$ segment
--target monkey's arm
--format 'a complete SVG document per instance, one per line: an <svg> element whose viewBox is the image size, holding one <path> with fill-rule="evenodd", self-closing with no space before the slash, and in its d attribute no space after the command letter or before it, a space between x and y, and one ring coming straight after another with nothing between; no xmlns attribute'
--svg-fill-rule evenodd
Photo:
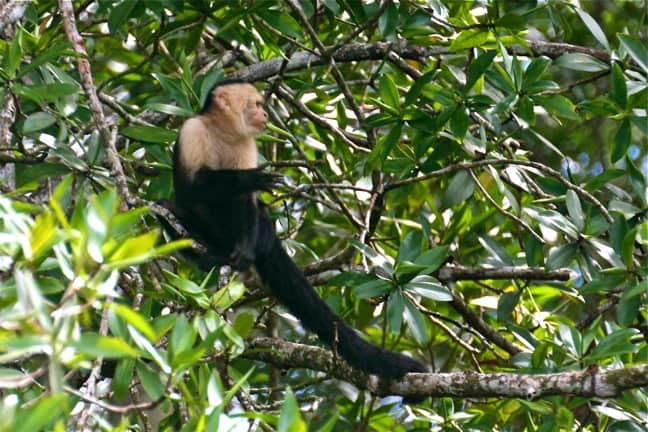
<svg viewBox="0 0 648 432"><path fill-rule="evenodd" d="M281 184L281 175L276 173L264 172L257 168L251 169L233 170L229 169L225 170L213 170L205 168L201 168L197 173L194 180L193 187L203 190L211 194L222 195L231 195L259 191L263 190L268 191Z"/></svg>

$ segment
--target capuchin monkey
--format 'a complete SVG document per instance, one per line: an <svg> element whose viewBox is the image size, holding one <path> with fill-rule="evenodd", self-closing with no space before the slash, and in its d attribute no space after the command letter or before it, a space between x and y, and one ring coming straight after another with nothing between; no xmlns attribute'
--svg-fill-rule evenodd
<svg viewBox="0 0 648 432"><path fill-rule="evenodd" d="M279 301L308 329L316 333L321 340L335 349L353 367L368 373L391 379L397 379L409 372L426 372L426 368L420 363L404 355L382 349L365 341L339 318L319 296L293 261L284 250L263 204L258 197L258 191L269 191L280 183L280 175L261 171L257 166L257 151L255 140L264 130L268 119L263 98L252 85L238 80L224 80L214 86L200 114L185 121L180 130L174 153L173 168L175 192L174 211L191 235L205 245L208 251L202 261L211 265L230 265L242 271L254 265L262 281Z"/></svg>

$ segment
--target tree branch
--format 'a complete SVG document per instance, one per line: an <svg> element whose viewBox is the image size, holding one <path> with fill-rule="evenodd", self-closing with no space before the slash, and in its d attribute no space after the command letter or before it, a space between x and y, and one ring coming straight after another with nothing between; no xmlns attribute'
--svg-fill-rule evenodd
<svg viewBox="0 0 648 432"><path fill-rule="evenodd" d="M504 267L490 268L486 267L476 268L454 265L449 265L441 268L438 272L437 276L440 281L445 282L464 280L485 280L504 279L568 281L572 275L570 269L562 269L550 271L540 267Z"/></svg>
<svg viewBox="0 0 648 432"><path fill-rule="evenodd" d="M64 28L68 39L72 43L74 51L77 55L77 67L93 119L102 136L106 153L123 205L131 203L131 200L126 177L119 156L116 146L117 133L116 128L110 128L104 114L101 103L97 95L97 91L94 85L88 56L83 39L80 35L76 27L73 6L71 0L59 0L59 4Z"/></svg>
<svg viewBox="0 0 648 432"><path fill-rule="evenodd" d="M484 159L482 160L460 162L416 177L412 177L390 183L385 186L386 192L399 187L441 176L458 171L471 169L476 167L490 165L495 166L509 164L530 167L534 168L544 174L554 178L568 188L573 190L585 199L594 204L609 223L613 223L613 219L603 204L586 190L565 178L560 172L541 163L533 161L512 159Z"/></svg>
<svg viewBox="0 0 648 432"><path fill-rule="evenodd" d="M338 63L345 63L354 61L383 60L391 51L404 59L416 60L450 53L448 46L424 46L412 45L405 41L395 43L382 42L364 43L351 43L342 46L324 47L324 53L330 53L331 59ZM530 53L536 56L546 56L552 58L556 58L565 53L586 53L606 62L610 62L610 56L606 51L602 50L562 43L554 43L536 40L526 40L528 47L517 45L509 47L510 52L520 55L526 55ZM230 76L253 81L264 80L274 76L281 70L284 62L284 58L277 58L254 64L237 71ZM311 52L301 51L293 54L283 69L284 73L315 66L328 64L327 57Z"/></svg>
<svg viewBox="0 0 648 432"><path fill-rule="evenodd" d="M266 362L281 368L305 368L325 372L332 377L349 382L360 388L380 396L393 395L407 396L452 397L462 398L471 397L500 397L534 399L552 395L567 395L608 398L616 396L626 390L648 385L648 363L621 369L603 370L593 367L584 370L545 374L489 373L460 372L452 373L409 373L401 381L388 382L353 369L326 349L269 338L260 337L250 340L250 347L243 354L244 358Z"/></svg>

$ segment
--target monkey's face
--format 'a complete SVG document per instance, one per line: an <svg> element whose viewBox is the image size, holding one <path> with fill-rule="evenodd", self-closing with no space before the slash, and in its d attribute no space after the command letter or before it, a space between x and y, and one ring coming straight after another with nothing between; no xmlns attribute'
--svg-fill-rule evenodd
<svg viewBox="0 0 648 432"><path fill-rule="evenodd" d="M268 116L264 108L264 100L255 87L249 84L232 84L223 87L219 87L214 94L217 110L213 115L224 120L219 127L222 131L227 131L233 135L242 138L256 137L262 134L267 124Z"/></svg>
<svg viewBox="0 0 648 432"><path fill-rule="evenodd" d="M248 98L246 106L243 110L244 122L248 127L250 135L255 137L262 134L267 124L268 116L264 108L264 101L260 94L255 89L255 94Z"/></svg>

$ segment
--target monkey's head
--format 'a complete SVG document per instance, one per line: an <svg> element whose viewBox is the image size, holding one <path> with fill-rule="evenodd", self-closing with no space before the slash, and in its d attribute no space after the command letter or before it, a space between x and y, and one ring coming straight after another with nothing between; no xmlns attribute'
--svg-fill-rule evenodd
<svg viewBox="0 0 648 432"><path fill-rule="evenodd" d="M222 132L226 132L235 137L244 139L261 135L266 127L268 116L264 108L264 100L255 87L242 81L223 81L214 86L202 112L204 116L213 119L219 119L218 129Z"/></svg>

